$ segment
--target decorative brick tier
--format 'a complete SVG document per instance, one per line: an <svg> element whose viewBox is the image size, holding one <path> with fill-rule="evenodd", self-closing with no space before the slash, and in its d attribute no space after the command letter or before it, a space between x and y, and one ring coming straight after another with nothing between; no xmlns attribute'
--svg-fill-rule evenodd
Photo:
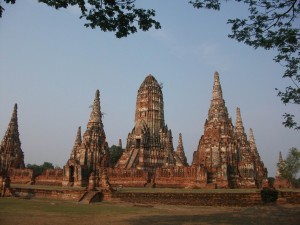
<svg viewBox="0 0 300 225"><path fill-rule="evenodd" d="M112 194L113 199L119 199L120 201L129 202L136 204L155 204L178 205L204 206L247 206L260 205L264 203L261 200L260 193L125 193L117 192Z"/></svg>
<svg viewBox="0 0 300 225"><path fill-rule="evenodd" d="M31 198L35 197L38 198L44 198L57 199L68 200L79 201L86 192L85 190L49 190L41 189L23 188L12 188L12 191L16 197Z"/></svg>

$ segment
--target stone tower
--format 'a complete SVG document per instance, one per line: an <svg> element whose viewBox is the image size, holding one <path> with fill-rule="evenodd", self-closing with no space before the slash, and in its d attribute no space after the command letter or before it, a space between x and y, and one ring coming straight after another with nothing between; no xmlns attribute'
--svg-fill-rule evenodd
<svg viewBox="0 0 300 225"><path fill-rule="evenodd" d="M161 87L152 75L148 75L143 82L140 87L137 95L134 127L131 133L128 134L126 149L115 167L122 168L135 168L150 171L148 172L153 172L155 168L165 166L176 165L176 160L174 156L174 151L172 139L172 132L165 123L164 118L164 106L163 95Z"/></svg>
<svg viewBox="0 0 300 225"><path fill-rule="evenodd" d="M22 169L25 167L24 162L24 156L23 152L21 148L21 142L19 136L18 124L17 109L17 104L15 104L14 107L10 122L9 123L7 130L2 140L0 148L0 172L3 173L7 173L8 169L11 168Z"/></svg>
<svg viewBox="0 0 300 225"><path fill-rule="evenodd" d="M193 159L193 165L199 165L205 167L207 170L207 183L217 184L221 186L227 187L229 182L229 186L232 187L236 186L235 179L237 175L237 157L238 157L235 146L233 125L230 117L229 119L228 111L223 98L218 72L214 72L214 82L213 86L212 97L207 119L204 126L204 135L201 136L197 151L194 152Z"/></svg>
<svg viewBox="0 0 300 225"><path fill-rule="evenodd" d="M101 172L103 168L108 166L109 162L109 152L105 134L102 121L102 114L100 108L100 93L97 89L95 96L93 107L87 126L87 128L81 140L81 127L79 127L77 133L73 149L69 160L64 168L64 176L63 185L76 186L87 186L91 175L96 178L96 183L100 183Z"/></svg>
<svg viewBox="0 0 300 225"><path fill-rule="evenodd" d="M204 126L204 135L201 136L197 151L194 152L193 159L193 165L202 167L207 170L207 184L213 184L220 187L241 188L246 188L261 187L263 182L267 176L267 172L257 150L252 129L250 129L249 142L245 133L241 115L240 108L236 108L236 126L234 127L230 118L222 95L222 91L219 78L217 71L214 75L214 80L212 98L207 119Z"/></svg>

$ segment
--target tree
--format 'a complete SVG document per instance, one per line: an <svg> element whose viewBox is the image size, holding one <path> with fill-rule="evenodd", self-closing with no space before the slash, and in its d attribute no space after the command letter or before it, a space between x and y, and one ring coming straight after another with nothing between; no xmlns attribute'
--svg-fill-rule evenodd
<svg viewBox="0 0 300 225"><path fill-rule="evenodd" d="M4 0L5 3L10 4L8 3L12 4L15 4L15 0ZM4 10L4 9L1 4L1 1L0 4L0 16L1 18Z"/></svg>
<svg viewBox="0 0 300 225"><path fill-rule="evenodd" d="M111 166L113 166L114 167L122 155L123 153L123 149L121 147L114 145L112 145L109 150L110 152L110 162Z"/></svg>
<svg viewBox="0 0 300 225"><path fill-rule="evenodd" d="M103 31L115 32L116 37L119 38L125 37L136 32L138 28L144 31L148 31L153 25L157 30L161 27L159 22L158 22L152 18L155 16L155 11L152 9L144 10L146 9L137 8L134 4L135 0L39 0L40 3L44 3L51 7L54 7L55 9L66 8L73 6L79 6L81 13L80 19L84 18L86 21L85 26L93 29L95 28L99 28ZM4 0L4 2L14 4L16 0ZM0 3L0 18L4 10Z"/></svg>
<svg viewBox="0 0 300 225"><path fill-rule="evenodd" d="M287 157L282 164L278 165L278 168L280 173L283 178L285 178L294 185L297 183L297 175L300 170L300 152L296 147L295 149L294 147L290 149Z"/></svg>
<svg viewBox="0 0 300 225"><path fill-rule="evenodd" d="M38 176L42 174L46 169L54 169L54 167L52 163L48 162L45 162L41 165L31 164L27 164L27 168L30 169L32 169L34 173L34 176Z"/></svg>
<svg viewBox="0 0 300 225"><path fill-rule="evenodd" d="M274 60L285 68L283 78L288 78L292 83L282 91L277 89L278 95L284 104L300 104L300 73L300 34L299 23L298 25L296 19L300 14L300 0L288 0L284 1L278 0L235 0L238 2L242 2L248 6L249 15L247 19L242 19L238 18L234 19L229 19L228 22L231 26L232 33L228 35L228 37L244 43L255 48L262 48L268 50L273 49L277 51L277 55L275 56ZM189 2L196 8L203 8L216 10L220 10L222 0L194 0ZM293 128L296 130L300 130L300 123L295 121L294 115L285 112L283 125L289 128Z"/></svg>

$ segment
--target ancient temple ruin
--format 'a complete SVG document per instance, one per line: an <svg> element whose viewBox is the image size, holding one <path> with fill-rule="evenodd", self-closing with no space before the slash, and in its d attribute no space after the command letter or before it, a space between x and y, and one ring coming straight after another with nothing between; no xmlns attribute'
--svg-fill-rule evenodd
<svg viewBox="0 0 300 225"><path fill-rule="evenodd" d="M228 187L232 188L241 187L252 187L261 186L263 180L267 178L267 173L263 163L262 162L256 148L252 130L250 133L250 141L247 140L247 136L244 130L240 109L237 107L236 116L236 126L234 127L232 123L232 119L229 116L227 108L224 101L218 73L214 73L214 80L211 103L208 113L208 117L205 122L204 129L204 133L200 139L197 151L194 152L192 165L203 167L207 170L207 184L213 184L220 187Z"/></svg>
<svg viewBox="0 0 300 225"><path fill-rule="evenodd" d="M267 178L267 171L260 157L255 141L253 131L250 127L249 137L245 131L240 108L236 108L236 120L234 126L228 112L223 95L218 72L214 76L212 96L207 118L204 124L204 132L199 141L197 149L194 153L191 166L188 165L184 150L181 132L179 136L176 151L174 150L172 132L165 123L164 116L164 105L162 88L152 75L148 75L142 83L137 94L134 126L132 131L128 134L126 148L115 167L109 166L109 150L103 125L100 103L100 91L96 91L92 109L86 130L82 136L80 127L78 128L73 147L70 157L63 169L46 170L40 177L35 177L32 170L24 169L24 157L19 136L17 114L17 105L15 105L11 120L0 147L0 172L8 174L12 179L21 183L29 183L83 187L93 190L97 187L111 191L110 183L115 186L142 187L147 186L185 188L249 188L262 187ZM282 165L283 161L280 154L279 165ZM122 141L119 139L119 147L122 148ZM283 185L280 179L278 185Z"/></svg>
<svg viewBox="0 0 300 225"><path fill-rule="evenodd" d="M140 87L137 95L135 117L135 124L133 130L128 135L126 149L115 167L126 169L135 168L152 172L157 168L165 166L178 166L186 164L185 155L183 149L183 145L179 147L178 153L180 157L177 156L174 150L172 132L165 123L164 116L164 105L162 89L158 82L152 75L148 75L143 82Z"/></svg>
<svg viewBox="0 0 300 225"><path fill-rule="evenodd" d="M15 104L14 107L10 122L1 143L0 150L0 170L2 174L7 173L9 169L22 169L25 167L24 162L24 154L21 148L21 143L19 135L18 125L17 108L17 104Z"/></svg>
<svg viewBox="0 0 300 225"><path fill-rule="evenodd" d="M82 138L81 135L81 127L79 127L77 133L75 141L74 146L69 159L64 167L64 171L63 186L87 186L90 184L97 186L101 186L101 178L103 170L108 166L109 162L109 154L108 145L106 141L106 137L103 126L102 119L102 115L100 107L100 93L97 89L95 96L93 107L87 126L87 128Z"/></svg>

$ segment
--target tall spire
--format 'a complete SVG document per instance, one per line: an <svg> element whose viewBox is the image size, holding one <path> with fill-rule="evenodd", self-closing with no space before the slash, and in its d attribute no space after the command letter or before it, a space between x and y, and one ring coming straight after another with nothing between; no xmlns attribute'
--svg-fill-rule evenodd
<svg viewBox="0 0 300 225"><path fill-rule="evenodd" d="M79 126L77 131L76 138L74 144L73 149L71 153L71 157L69 158L74 159L77 157L77 151L80 146L82 142L81 133L81 126Z"/></svg>
<svg viewBox="0 0 300 225"><path fill-rule="evenodd" d="M219 74L220 73L216 72L214 74L214 82L213 86L212 97L210 106L208 114L208 122L213 122L216 120L219 122L227 124L228 123L232 123L229 121L229 117L227 109L225 105L225 102L223 98L221 85L220 83Z"/></svg>
<svg viewBox="0 0 300 225"><path fill-rule="evenodd" d="M84 135L84 137L87 135L89 135L87 131L89 130L93 130L97 129L103 141L104 141L105 137L104 127L102 121L102 116L100 104L100 94L99 90L96 90L95 96L92 108L93 108L91 113L89 121L87 125L87 130Z"/></svg>
<svg viewBox="0 0 300 225"><path fill-rule="evenodd" d="M219 77L219 73L217 72L215 72L214 75L214 80L213 91L212 100L216 100L223 99L222 93L222 89L220 83Z"/></svg>
<svg viewBox="0 0 300 225"><path fill-rule="evenodd" d="M11 141L16 143L20 145L21 143L19 137L18 125L17 110L17 104L15 104L14 107L10 122L9 123L7 130L1 144L1 146L5 145L8 141Z"/></svg>
<svg viewBox="0 0 300 225"><path fill-rule="evenodd" d="M164 118L164 106L163 95L161 87L158 82L154 77L154 76L150 74L145 78L143 82L140 86L138 92L136 101L135 122L135 131L137 135L141 135L144 129L143 127L148 127L150 134L150 145L158 145L156 136L157 136L160 130L164 128L165 123Z"/></svg>
<svg viewBox="0 0 300 225"><path fill-rule="evenodd" d="M17 104L15 104L14 107L12 115L6 132L1 143L0 150L1 155L0 156L0 165L6 168L1 168L4 169L8 169L9 167L14 168L23 168L25 167L24 162L24 154L21 148L21 142L19 136L18 125L17 108Z"/></svg>

